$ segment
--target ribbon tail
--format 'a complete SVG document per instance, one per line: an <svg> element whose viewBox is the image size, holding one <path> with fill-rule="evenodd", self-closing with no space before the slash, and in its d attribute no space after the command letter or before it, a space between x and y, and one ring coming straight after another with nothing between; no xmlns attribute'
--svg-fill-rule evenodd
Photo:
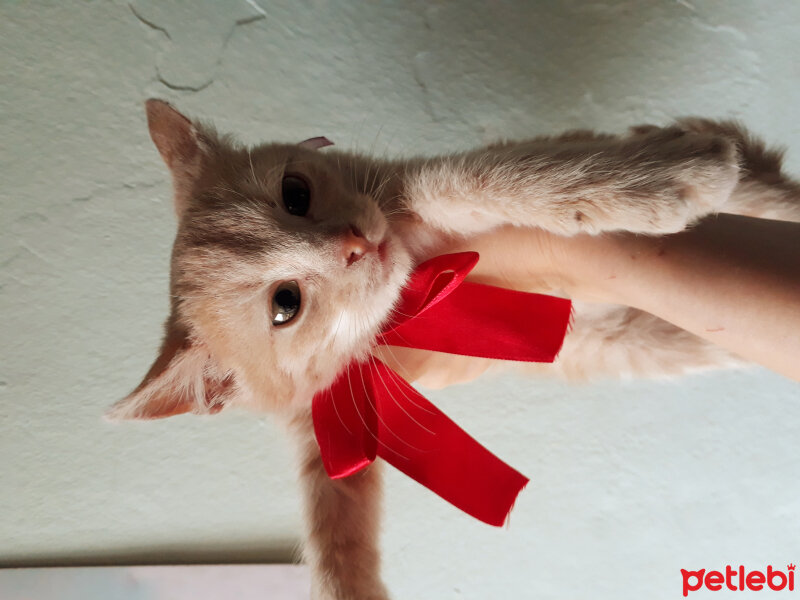
<svg viewBox="0 0 800 600"><path fill-rule="evenodd" d="M353 363L341 374L330 388L316 394L312 401L312 415L315 434L324 466L330 478L336 479L348 476L371 464L375 458L378 441L377 415L370 397L373 393L373 380L371 367L365 364Z"/></svg>
<svg viewBox="0 0 800 600"><path fill-rule="evenodd" d="M570 324L572 304L570 300L546 295L521 292L465 281L445 298L414 318L401 323L381 336L381 343L391 345L488 358L532 362L553 362L561 348Z"/></svg>
<svg viewBox="0 0 800 600"><path fill-rule="evenodd" d="M381 442L377 447L377 454L396 468L466 513L490 525L499 526L504 524L519 493L528 482L527 478L491 453L438 409L397 374L381 362L375 360L373 369L378 432Z"/></svg>

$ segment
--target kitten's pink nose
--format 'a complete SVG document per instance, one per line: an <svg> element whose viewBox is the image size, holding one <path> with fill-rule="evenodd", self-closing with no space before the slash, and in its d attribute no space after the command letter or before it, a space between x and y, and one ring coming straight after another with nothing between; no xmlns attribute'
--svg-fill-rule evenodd
<svg viewBox="0 0 800 600"><path fill-rule="evenodd" d="M355 225L351 225L349 229L343 234L342 253L347 265L350 266L359 260L368 253L377 249L377 247L366 239L361 231Z"/></svg>

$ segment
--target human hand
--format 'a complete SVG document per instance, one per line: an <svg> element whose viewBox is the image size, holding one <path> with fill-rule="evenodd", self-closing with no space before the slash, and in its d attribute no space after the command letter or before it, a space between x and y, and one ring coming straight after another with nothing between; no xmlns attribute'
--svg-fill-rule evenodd
<svg viewBox="0 0 800 600"><path fill-rule="evenodd" d="M458 240L439 250L439 253L478 251L481 259L466 280L515 290L559 295L590 294L588 286L582 286L576 262L578 252L574 245L586 243L573 237L563 237L537 228L520 228L508 226L473 237ZM376 356L406 379L436 389L473 380L485 372L495 361L488 359L399 347L379 347L375 352Z"/></svg>

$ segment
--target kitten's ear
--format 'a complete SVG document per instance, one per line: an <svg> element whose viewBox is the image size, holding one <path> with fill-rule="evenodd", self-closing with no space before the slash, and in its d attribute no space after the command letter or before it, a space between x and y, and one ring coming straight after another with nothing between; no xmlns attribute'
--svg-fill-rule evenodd
<svg viewBox="0 0 800 600"><path fill-rule="evenodd" d="M194 123L166 102L158 99L148 99L145 104L150 135L159 152L172 174L175 196L175 209L179 218L185 209L193 187L202 174L203 165L209 154L209 137Z"/></svg>
<svg viewBox="0 0 800 600"><path fill-rule="evenodd" d="M128 396L111 407L105 417L113 421L129 419L151 419L162 418L184 413L211 414L219 412L239 391L232 373L222 371L202 343L190 339L183 330L170 326L158 357L138 387Z"/></svg>

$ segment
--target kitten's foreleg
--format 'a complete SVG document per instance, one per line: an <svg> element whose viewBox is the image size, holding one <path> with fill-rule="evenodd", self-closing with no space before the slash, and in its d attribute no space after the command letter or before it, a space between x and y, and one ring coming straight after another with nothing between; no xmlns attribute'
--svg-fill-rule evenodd
<svg viewBox="0 0 800 600"><path fill-rule="evenodd" d="M613 230L658 234L680 231L690 222L718 209L725 203L738 181L738 156L735 144L723 135L688 132L674 127L623 137L566 134L560 137L499 145L479 151L410 164L405 174L405 193L409 207L427 223L444 231L470 235L503 224L540 227L560 234L591 233Z"/></svg>
<svg viewBox="0 0 800 600"><path fill-rule="evenodd" d="M300 461L299 474L304 496L306 533L304 556L312 571L312 599L317 600L388 600L389 596L380 578L380 562L378 542L381 490L380 467L374 464L347 478L331 480L325 471L313 433L310 414L305 414L293 419L291 426L299 441Z"/></svg>

